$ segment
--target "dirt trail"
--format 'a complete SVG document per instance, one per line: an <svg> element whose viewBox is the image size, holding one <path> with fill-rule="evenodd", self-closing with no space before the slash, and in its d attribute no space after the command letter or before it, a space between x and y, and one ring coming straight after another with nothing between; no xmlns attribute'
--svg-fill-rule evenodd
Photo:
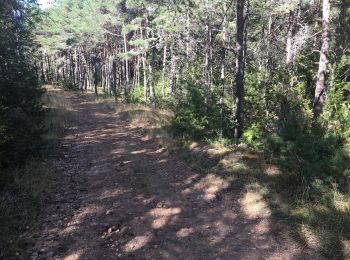
<svg viewBox="0 0 350 260"><path fill-rule="evenodd" d="M303 248L292 240L280 226L274 226L267 215L248 215L242 208L243 189L239 183L233 188L222 192L218 189L208 188L206 182L216 182L209 175L195 172L174 156L169 155L141 133L141 129L133 128L114 113L101 104L81 98L73 94L61 93L70 100L78 117L76 126L68 129L62 142L57 163L62 171L62 186L54 201L48 208L37 230L31 234L36 244L28 252L28 259L176 259L313 259L318 258L308 249Z"/></svg>

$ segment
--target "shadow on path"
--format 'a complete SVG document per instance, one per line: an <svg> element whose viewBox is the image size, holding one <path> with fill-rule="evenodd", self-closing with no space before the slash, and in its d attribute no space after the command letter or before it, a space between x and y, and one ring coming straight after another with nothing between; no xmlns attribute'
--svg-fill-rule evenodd
<svg viewBox="0 0 350 260"><path fill-rule="evenodd" d="M72 181L76 183L74 190L62 189L59 201L52 205L50 213L43 221L43 225L36 235L36 244L31 255L31 259L216 259L316 259L311 250L302 248L289 237L282 227L271 221L270 209L262 199L246 192L244 180L229 176L223 178L213 173L202 173L193 171L176 157L169 154L143 135L141 129L131 127L117 115L101 104L69 94L64 94L69 98L77 114L76 125L68 130L62 145L62 155L65 172L71 175Z"/></svg>

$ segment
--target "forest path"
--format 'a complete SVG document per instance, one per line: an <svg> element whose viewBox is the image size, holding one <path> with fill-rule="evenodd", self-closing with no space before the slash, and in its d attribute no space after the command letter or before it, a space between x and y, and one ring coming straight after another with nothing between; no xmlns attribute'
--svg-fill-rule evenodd
<svg viewBox="0 0 350 260"><path fill-rule="evenodd" d="M153 141L144 136L141 129L133 128L113 111L101 103L80 97L77 94L57 91L70 101L76 114L75 125L67 130L60 146L59 156L56 160L62 172L62 184L52 204L48 207L39 227L31 235L36 245L29 251L30 259L65 259L69 260L86 259L305 259L316 258L309 250L302 248L289 237L280 227L275 226L266 214L248 214L242 207L242 197L244 193L239 181L228 190L222 189L223 183L211 175L193 171L175 156L170 155Z"/></svg>

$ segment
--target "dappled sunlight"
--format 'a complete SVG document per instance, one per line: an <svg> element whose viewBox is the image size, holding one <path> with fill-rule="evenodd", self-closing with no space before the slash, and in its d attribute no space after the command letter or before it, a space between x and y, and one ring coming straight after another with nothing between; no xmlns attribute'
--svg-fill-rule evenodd
<svg viewBox="0 0 350 260"><path fill-rule="evenodd" d="M140 150L131 152L131 154L140 154L145 153L148 151L145 149Z"/></svg>
<svg viewBox="0 0 350 260"><path fill-rule="evenodd" d="M350 259L350 240L343 239L341 242L344 249L344 252L346 252L344 255L345 260L346 259Z"/></svg>
<svg viewBox="0 0 350 260"><path fill-rule="evenodd" d="M98 205L90 205L86 207L79 209L79 211L75 213L73 217L67 222L65 229L63 229L60 233L61 236L66 236L76 231L85 220L87 218L101 214L103 211L103 207Z"/></svg>
<svg viewBox="0 0 350 260"><path fill-rule="evenodd" d="M244 195L240 200L240 203L245 214L246 214L247 218L251 219L268 217L271 215L271 211L269 208L267 203L261 195L257 193L247 191Z"/></svg>
<svg viewBox="0 0 350 260"><path fill-rule="evenodd" d="M183 191L183 194L187 194L194 191L202 191L203 193L202 197L205 201L209 201L213 200L216 196L217 192L218 193L229 186L230 184L229 180L225 179L222 178L214 174L208 174L198 182L191 188L187 188L187 189ZM191 177L195 179L196 176ZM187 180L190 181L192 180Z"/></svg>
<svg viewBox="0 0 350 260"><path fill-rule="evenodd" d="M249 169L248 168L244 162L242 160L242 154L240 153L234 152L230 152L219 161L218 166L224 170L229 171L231 171L239 173L243 173L247 171Z"/></svg>
<svg viewBox="0 0 350 260"><path fill-rule="evenodd" d="M275 165L269 164L265 166L265 173L269 176L274 176L282 174L282 171Z"/></svg>
<svg viewBox="0 0 350 260"><path fill-rule="evenodd" d="M219 220L214 222L212 227L215 231L213 235L209 238L211 244L217 244L221 242L233 231L234 227L230 226L232 225L225 224L222 220Z"/></svg>
<svg viewBox="0 0 350 260"><path fill-rule="evenodd" d="M107 190L107 189L101 193L100 198L101 200L109 198L115 198L121 195L132 191L130 189L126 189L122 187L118 187L118 185L117 183L115 184L116 188L112 190Z"/></svg>
<svg viewBox="0 0 350 260"><path fill-rule="evenodd" d="M340 212L346 213L350 214L350 203L349 198L341 193L337 190L334 190L333 193L333 202L334 208Z"/></svg>
<svg viewBox="0 0 350 260"><path fill-rule="evenodd" d="M232 149L231 149L227 147L214 147L216 148L208 149L207 152L209 156L222 156L230 152L232 152Z"/></svg>
<svg viewBox="0 0 350 260"><path fill-rule="evenodd" d="M268 234L269 231L270 233L270 226L271 224L269 220L264 218L260 220L259 221L252 229L251 232L255 233L256 234L261 235Z"/></svg>
<svg viewBox="0 0 350 260"><path fill-rule="evenodd" d="M79 260L84 251L83 250L79 250L75 252L68 255L69 256L64 257L64 260Z"/></svg>
<svg viewBox="0 0 350 260"><path fill-rule="evenodd" d="M156 208L151 210L151 211L147 214L153 218L152 225L152 226L154 229L158 229L164 227L170 221L182 212L182 209L177 207L178 208Z"/></svg>
<svg viewBox="0 0 350 260"><path fill-rule="evenodd" d="M116 113L120 116L125 120L129 120L131 125L131 126L143 128L145 130L150 130L160 128L168 124L173 116L173 114L171 111L162 109L155 109L151 107L145 105L137 104L119 104L115 108Z"/></svg>
<svg viewBox="0 0 350 260"><path fill-rule="evenodd" d="M190 227L191 228L182 228L176 232L176 236L180 238L184 238L189 236L195 233L195 232L194 228Z"/></svg>
<svg viewBox="0 0 350 260"><path fill-rule="evenodd" d="M122 154L128 151L124 148L118 148L116 149L115 149L111 152L114 154Z"/></svg>
<svg viewBox="0 0 350 260"><path fill-rule="evenodd" d="M302 240L305 241L309 247L316 249L322 244L320 239L322 239L322 238L315 234L315 232L309 227L305 224L300 224L299 227L298 226L300 236L304 239Z"/></svg>
<svg viewBox="0 0 350 260"><path fill-rule="evenodd" d="M259 183L251 184L253 180L251 166L258 159L252 155L226 148L191 144L192 148L183 154L198 163L205 170L196 171L155 143L151 137L143 134L144 129L131 127L123 121L123 115L107 112L102 102L72 103L80 109L92 110L91 114L86 112L77 123L79 127L71 128L64 141L69 145L64 158L75 179L81 178L84 195L79 198L81 202L74 209L68 208L66 220L51 232L51 236L59 235L57 241L50 243L43 243L43 247L64 252L70 259L96 259L97 254L122 258L140 259L146 254L151 259L170 259L182 257L187 259L206 258L248 259L267 258L275 254L278 260L282 252L286 256L298 255L291 249L284 249L294 243L285 240L276 230L271 220L271 210L265 196L268 192L263 189ZM128 111L130 120L134 117L136 123L155 124L142 118L144 111ZM146 114L159 122L163 120L152 112L152 108L146 108ZM237 178L241 173L248 178ZM273 241L276 236L280 241Z"/></svg>
<svg viewBox="0 0 350 260"><path fill-rule="evenodd" d="M129 253L138 250L147 245L147 243L151 240L153 236L151 233L146 233L148 234L137 236L127 243L123 248L126 253Z"/></svg>

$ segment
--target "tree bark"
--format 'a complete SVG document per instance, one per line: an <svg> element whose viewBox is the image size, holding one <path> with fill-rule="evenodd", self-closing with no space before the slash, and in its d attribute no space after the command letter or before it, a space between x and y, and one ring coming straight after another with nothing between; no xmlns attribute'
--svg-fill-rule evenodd
<svg viewBox="0 0 350 260"><path fill-rule="evenodd" d="M176 71L176 57L174 49L174 44L175 44L174 42L171 46L171 51L170 49L171 55L171 76L170 89L171 95L174 95L176 90Z"/></svg>
<svg viewBox="0 0 350 260"><path fill-rule="evenodd" d="M165 97L166 92L165 90L166 86L165 79L166 68L167 52L167 44L166 35L164 38L163 55L163 61L162 78L162 87L163 97Z"/></svg>
<svg viewBox="0 0 350 260"><path fill-rule="evenodd" d="M290 81L294 59L293 54L293 38L295 33L296 19L295 13L292 9L289 14L287 34L286 39L285 62L285 71L289 81L285 83L282 95L281 104L279 115L278 126L278 132L281 133L283 132L287 121L290 114L290 101L289 94L292 83Z"/></svg>
<svg viewBox="0 0 350 260"><path fill-rule="evenodd" d="M244 6L245 0L237 0L236 7L236 50L236 68L235 83L236 85L234 98L235 98L236 107L235 114L236 125L234 131L234 136L237 142L242 135L244 124L244 63Z"/></svg>
<svg viewBox="0 0 350 260"><path fill-rule="evenodd" d="M129 62L127 57L125 57L125 94L127 94L129 86ZM124 52L125 54L128 52L127 37L127 36L124 32L123 36L124 44Z"/></svg>
<svg viewBox="0 0 350 260"><path fill-rule="evenodd" d="M326 88L325 84L327 72L328 55L329 49L329 43L330 31L329 26L330 8L330 4L329 0L323 0L323 17L322 44L320 54L319 69L318 69L316 85L315 92L313 107L314 117L317 118L322 114L325 100Z"/></svg>

